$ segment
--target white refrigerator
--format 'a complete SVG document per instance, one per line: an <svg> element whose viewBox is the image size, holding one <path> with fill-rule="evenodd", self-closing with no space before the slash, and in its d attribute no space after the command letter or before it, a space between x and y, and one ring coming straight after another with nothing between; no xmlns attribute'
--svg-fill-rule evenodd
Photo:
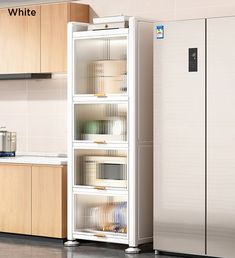
<svg viewBox="0 0 235 258"><path fill-rule="evenodd" d="M235 17L215 18L156 23L154 37L154 248L157 252L161 251L222 257L235 257L235 138L235 29Z"/></svg>

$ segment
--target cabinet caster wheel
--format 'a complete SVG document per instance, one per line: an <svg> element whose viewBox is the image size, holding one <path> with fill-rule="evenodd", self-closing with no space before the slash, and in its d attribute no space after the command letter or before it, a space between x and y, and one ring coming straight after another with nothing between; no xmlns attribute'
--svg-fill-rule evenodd
<svg viewBox="0 0 235 258"><path fill-rule="evenodd" d="M153 251L155 252L155 255L160 255L160 252L157 250Z"/></svg>
<svg viewBox="0 0 235 258"><path fill-rule="evenodd" d="M66 247L74 247L79 246L80 243L78 241L74 240L69 240L65 242L64 245Z"/></svg>
<svg viewBox="0 0 235 258"><path fill-rule="evenodd" d="M137 247L130 247L126 249L125 248L125 253L128 254L137 254L141 252L141 251L142 250Z"/></svg>

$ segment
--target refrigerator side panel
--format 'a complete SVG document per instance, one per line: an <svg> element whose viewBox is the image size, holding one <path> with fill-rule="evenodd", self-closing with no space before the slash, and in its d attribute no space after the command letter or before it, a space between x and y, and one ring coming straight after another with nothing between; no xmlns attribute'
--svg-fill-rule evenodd
<svg viewBox="0 0 235 258"><path fill-rule="evenodd" d="M128 51L129 57L128 61L129 87L129 159L129 229L128 235L129 247L136 247L141 244L148 242L152 242L153 238L153 162L153 76L153 43L152 39L153 31L153 23L141 20L134 17L130 19L129 28L129 46ZM128 248L126 251L129 252Z"/></svg>
<svg viewBox="0 0 235 258"><path fill-rule="evenodd" d="M138 240L140 244L153 241L153 167L153 43L152 39L153 31L153 22L138 21L138 61L137 74L138 78L137 85L137 96L138 100L137 113L137 149L138 183Z"/></svg>
<svg viewBox="0 0 235 258"><path fill-rule="evenodd" d="M154 250L204 255L205 251L205 19L161 23L155 24L154 43Z"/></svg>
<svg viewBox="0 0 235 258"><path fill-rule="evenodd" d="M208 255L233 258L235 255L235 53L234 49L235 43L235 17L220 18L208 19L208 244Z"/></svg>

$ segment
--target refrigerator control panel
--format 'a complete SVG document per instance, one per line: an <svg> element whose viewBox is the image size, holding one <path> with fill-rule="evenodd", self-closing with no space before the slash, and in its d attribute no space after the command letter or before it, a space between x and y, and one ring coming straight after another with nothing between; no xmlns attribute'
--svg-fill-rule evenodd
<svg viewBox="0 0 235 258"><path fill-rule="evenodd" d="M188 52L189 58L188 71L191 72L197 72L198 70L198 49L196 48L189 48Z"/></svg>

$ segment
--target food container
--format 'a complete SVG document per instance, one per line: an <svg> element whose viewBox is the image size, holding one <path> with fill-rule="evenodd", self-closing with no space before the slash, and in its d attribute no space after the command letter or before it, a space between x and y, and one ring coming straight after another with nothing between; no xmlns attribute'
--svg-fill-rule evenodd
<svg viewBox="0 0 235 258"><path fill-rule="evenodd" d="M95 61L91 63L90 68L90 82L94 92L97 93L113 93L126 92L127 90L127 67L126 60L98 60L100 61Z"/></svg>

